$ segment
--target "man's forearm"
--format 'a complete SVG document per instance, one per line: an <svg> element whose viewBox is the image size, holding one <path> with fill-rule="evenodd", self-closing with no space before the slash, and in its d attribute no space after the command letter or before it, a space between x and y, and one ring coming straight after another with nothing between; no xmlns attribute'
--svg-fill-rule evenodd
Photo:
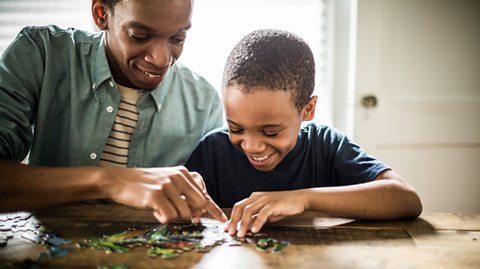
<svg viewBox="0 0 480 269"><path fill-rule="evenodd" d="M95 167L69 168L58 168L40 167L27 165L0 160L0 193L1 201L0 212L23 210L29 210L71 202L76 201L103 198L99 187L100 169Z"/></svg>

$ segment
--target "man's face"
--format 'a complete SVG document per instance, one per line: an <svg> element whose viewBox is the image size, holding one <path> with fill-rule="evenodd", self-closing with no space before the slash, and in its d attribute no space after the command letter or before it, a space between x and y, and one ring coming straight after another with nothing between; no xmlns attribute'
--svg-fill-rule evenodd
<svg viewBox="0 0 480 269"><path fill-rule="evenodd" d="M133 88L150 90L156 87L163 79L169 68L180 55L182 51L187 32L191 25L192 0L123 0L116 4L113 11L106 9L105 29L107 44L107 55L114 79L119 84Z"/></svg>
<svg viewBox="0 0 480 269"><path fill-rule="evenodd" d="M304 118L294 105L290 93L282 91L273 91L266 89L258 88L249 93L242 92L236 85L225 88L223 92L223 99L230 136L230 141L243 151L252 166L258 170L266 172L274 169L296 145L299 129Z"/></svg>

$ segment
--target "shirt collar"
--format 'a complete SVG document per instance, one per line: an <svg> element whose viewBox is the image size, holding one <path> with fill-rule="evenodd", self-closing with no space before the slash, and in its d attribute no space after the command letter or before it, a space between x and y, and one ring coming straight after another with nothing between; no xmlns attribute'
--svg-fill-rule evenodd
<svg viewBox="0 0 480 269"><path fill-rule="evenodd" d="M102 31L98 36L99 42L94 43L92 49L96 52L92 53L91 66L91 71L92 91L95 92L103 82L109 79L112 77L108 63L107 56L106 57L105 35Z"/></svg>
<svg viewBox="0 0 480 269"><path fill-rule="evenodd" d="M164 100L167 93L171 90L173 83L176 71L177 71L177 65L175 62L169 69L161 83L150 93L154 100L156 105L157 112L161 111L162 104Z"/></svg>

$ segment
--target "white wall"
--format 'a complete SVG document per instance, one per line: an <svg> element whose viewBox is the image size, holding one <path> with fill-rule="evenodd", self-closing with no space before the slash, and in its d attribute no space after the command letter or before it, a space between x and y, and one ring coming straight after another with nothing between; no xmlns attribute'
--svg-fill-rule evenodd
<svg viewBox="0 0 480 269"><path fill-rule="evenodd" d="M357 12L355 69L354 124L354 138L371 153L387 163L415 187L421 196L426 211L459 212L480 212L480 0L357 0ZM370 110L361 105L362 96L372 94L378 98L378 105Z"/></svg>

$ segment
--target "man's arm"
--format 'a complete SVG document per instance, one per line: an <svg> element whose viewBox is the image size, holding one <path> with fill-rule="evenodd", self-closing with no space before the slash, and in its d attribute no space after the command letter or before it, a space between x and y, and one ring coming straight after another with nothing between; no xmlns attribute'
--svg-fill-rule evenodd
<svg viewBox="0 0 480 269"><path fill-rule="evenodd" d="M116 202L131 206L153 209L155 217L163 223L178 219L197 219L201 213L207 212L220 221L225 221L226 217L218 206L213 202L204 189L201 177L195 173L191 173L183 167L151 168L141 169L105 167L50 168L27 165L0 160L0 196L2 200L0 211L31 210L70 202L95 199L111 199Z"/></svg>

